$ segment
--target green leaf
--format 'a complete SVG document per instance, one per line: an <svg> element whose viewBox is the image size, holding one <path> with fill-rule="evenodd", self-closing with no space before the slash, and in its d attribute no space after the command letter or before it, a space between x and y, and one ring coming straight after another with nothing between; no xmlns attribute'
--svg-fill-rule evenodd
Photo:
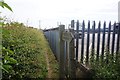
<svg viewBox="0 0 120 80"><path fill-rule="evenodd" d="M4 47L2 47L2 50L7 52L11 54L15 54L14 53L12 50L8 49L7 49Z"/></svg>
<svg viewBox="0 0 120 80"><path fill-rule="evenodd" d="M17 59L16 61L15 59L10 57L6 55L5 55L4 59L7 60L6 62L4 61L5 64L9 64L7 63L12 64L16 64L17 63Z"/></svg>
<svg viewBox="0 0 120 80"><path fill-rule="evenodd" d="M7 8L11 11L13 12L12 9L7 3L3 2L3 6Z"/></svg>
<svg viewBox="0 0 120 80"><path fill-rule="evenodd" d="M3 2L5 1L0 1L0 5L3 9L4 7Z"/></svg>
<svg viewBox="0 0 120 80"><path fill-rule="evenodd" d="M0 63L0 69L1 69L8 73L8 71L3 67L3 63L1 61Z"/></svg>
<svg viewBox="0 0 120 80"><path fill-rule="evenodd" d="M12 54L14 54L14 52L12 50L8 49L8 52Z"/></svg>
<svg viewBox="0 0 120 80"><path fill-rule="evenodd" d="M5 70L6 72L10 72L8 71L13 68L12 67L11 65L3 65L2 68L3 66L3 70Z"/></svg>
<svg viewBox="0 0 120 80"><path fill-rule="evenodd" d="M9 60L11 64L16 64L17 62L18 61L13 58L9 58L8 60Z"/></svg>
<svg viewBox="0 0 120 80"><path fill-rule="evenodd" d="M6 69L1 66L0 67L1 69L8 73L9 73Z"/></svg>

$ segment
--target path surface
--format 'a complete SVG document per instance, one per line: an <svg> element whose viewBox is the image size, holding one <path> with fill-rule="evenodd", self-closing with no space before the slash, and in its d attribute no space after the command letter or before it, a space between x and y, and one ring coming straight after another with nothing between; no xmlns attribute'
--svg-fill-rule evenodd
<svg viewBox="0 0 120 80"><path fill-rule="evenodd" d="M47 78L51 78L51 74L52 72L50 66L48 57L48 53L46 52L45 54L47 66L48 74Z"/></svg>

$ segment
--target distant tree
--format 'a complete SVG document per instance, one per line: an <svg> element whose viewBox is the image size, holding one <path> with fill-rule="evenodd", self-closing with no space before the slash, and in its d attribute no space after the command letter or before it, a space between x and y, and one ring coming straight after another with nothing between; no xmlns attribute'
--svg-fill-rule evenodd
<svg viewBox="0 0 120 80"><path fill-rule="evenodd" d="M6 8L10 10L11 12L12 10L12 9L8 4L3 1L5 0L1 0L0 2L0 6L3 8Z"/></svg>

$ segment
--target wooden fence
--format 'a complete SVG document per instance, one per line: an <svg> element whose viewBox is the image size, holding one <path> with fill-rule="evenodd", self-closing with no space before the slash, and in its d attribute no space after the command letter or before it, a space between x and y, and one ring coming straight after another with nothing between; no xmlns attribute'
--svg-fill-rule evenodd
<svg viewBox="0 0 120 80"><path fill-rule="evenodd" d="M94 20L92 25L90 21L89 20L87 24L86 25L84 20L82 23L78 22L80 21L76 21L72 20L70 29L66 30L64 25L61 25L57 28L56 28L45 30L44 31L46 38L47 38L53 52L60 64L60 78L65 78L65 76L71 78L76 78L76 71L77 67L79 67L83 70L86 70L83 65L84 64L89 64L90 58L91 56L96 58L97 61L102 60L103 60L105 55L106 55L106 51L109 55L110 54L117 59L118 52L119 54L120 52L120 23L115 23L112 25L110 21L108 25L107 26L105 21L102 26L100 21L98 24L98 26L96 26L96 22ZM82 25L80 25L81 23ZM106 58L108 58L107 56Z"/></svg>

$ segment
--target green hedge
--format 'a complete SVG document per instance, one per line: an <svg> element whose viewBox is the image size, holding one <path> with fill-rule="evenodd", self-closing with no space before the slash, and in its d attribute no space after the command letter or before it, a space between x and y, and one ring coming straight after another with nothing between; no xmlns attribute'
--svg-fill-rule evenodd
<svg viewBox="0 0 120 80"><path fill-rule="evenodd" d="M3 79L8 79L25 78L44 78L47 76L48 70L47 72L47 67L45 57L45 53L44 48L46 41L42 32L43 31L41 31L37 29L25 27L23 24L19 24L18 22L15 22L11 23L2 27L2 60L3 58L1 65L2 65L3 73L2 71Z"/></svg>

